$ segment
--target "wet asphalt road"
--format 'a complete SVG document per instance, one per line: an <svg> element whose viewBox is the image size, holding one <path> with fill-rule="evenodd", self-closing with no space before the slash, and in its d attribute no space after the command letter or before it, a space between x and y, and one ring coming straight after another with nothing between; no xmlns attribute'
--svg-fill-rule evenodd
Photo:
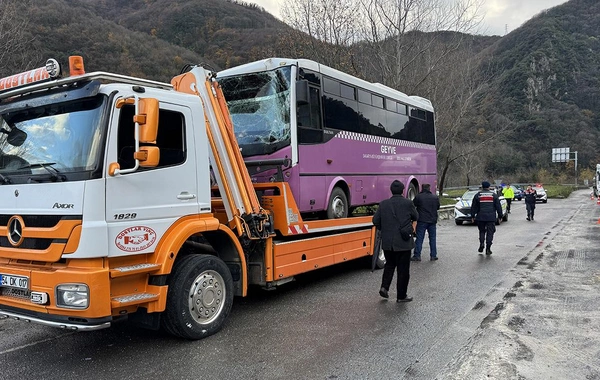
<svg viewBox="0 0 600 380"><path fill-rule="evenodd" d="M0 320L0 379L104 379L108 378L135 379L151 378L180 379L214 378L221 379L434 379L469 341L483 321L515 283L520 260L539 254L585 202L588 192L581 191L564 200L550 199L547 204L538 204L534 223L526 221L524 203L514 201L508 222L498 226L492 255L488 257L477 254L477 228L470 225L456 226L452 220L442 220L438 225L438 262L424 261L412 264L409 294L415 297L412 303L396 304L394 291L390 291L391 301L380 299L378 292L382 271L371 272L368 263L363 261L344 264L299 277L297 281L270 292L255 290L246 299L237 299L225 328L214 336L195 342L179 340L158 332L146 331L122 324L98 332L75 333L9 320ZM428 258L427 243L423 252L424 259ZM588 207L595 207L587 197Z"/></svg>

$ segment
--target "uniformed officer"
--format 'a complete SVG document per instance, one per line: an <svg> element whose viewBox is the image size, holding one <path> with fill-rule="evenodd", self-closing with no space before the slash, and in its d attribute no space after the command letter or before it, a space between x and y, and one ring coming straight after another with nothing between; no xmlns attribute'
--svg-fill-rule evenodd
<svg viewBox="0 0 600 380"><path fill-rule="evenodd" d="M493 240L494 234L496 230L495 226L497 219L500 223L502 219L502 209L498 195L494 192L490 190L490 183L486 181L482 181L482 190L475 195L472 202L471 211L472 221L477 222L479 233L479 244L478 252L482 253L485 245L486 250L485 255L492 255L491 247Z"/></svg>

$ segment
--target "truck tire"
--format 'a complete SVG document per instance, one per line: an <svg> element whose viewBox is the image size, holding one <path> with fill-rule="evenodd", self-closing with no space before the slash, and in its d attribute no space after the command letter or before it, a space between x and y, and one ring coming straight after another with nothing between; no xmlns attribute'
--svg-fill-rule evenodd
<svg viewBox="0 0 600 380"><path fill-rule="evenodd" d="M345 193L340 187L335 187L332 191L329 201L327 211L327 219L331 219L346 218L348 214L349 207L347 198Z"/></svg>
<svg viewBox="0 0 600 380"><path fill-rule="evenodd" d="M455 224L458 225L462 225L463 223L463 221L459 220L455 220Z"/></svg>
<svg viewBox="0 0 600 380"><path fill-rule="evenodd" d="M187 339L194 340L205 338L219 331L223 326L230 312L233 302L233 282L231 274L226 264L217 257L210 255L192 254L183 258L176 263L170 277L167 295L166 309L163 315L162 322L164 329L169 333L175 336Z"/></svg>
<svg viewBox="0 0 600 380"><path fill-rule="evenodd" d="M414 183L410 183L408 187L407 195L407 199L411 200L411 201L415 198L418 193L416 186L415 187Z"/></svg>

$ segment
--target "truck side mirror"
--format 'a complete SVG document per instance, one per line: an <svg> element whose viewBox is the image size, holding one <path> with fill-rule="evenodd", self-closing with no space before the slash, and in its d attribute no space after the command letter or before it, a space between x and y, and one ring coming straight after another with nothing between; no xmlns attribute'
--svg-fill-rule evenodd
<svg viewBox="0 0 600 380"><path fill-rule="evenodd" d="M160 149L155 146L141 146L139 152L134 153L134 158L138 160L141 167L157 167L160 160Z"/></svg>
<svg viewBox="0 0 600 380"><path fill-rule="evenodd" d="M139 137L141 143L156 143L158 128L159 102L158 99L152 98L140 98L139 103L139 114L134 115L134 121L140 124Z"/></svg>
<svg viewBox="0 0 600 380"><path fill-rule="evenodd" d="M296 82L296 102L297 106L300 106L309 104L310 100L308 80L299 80L297 81Z"/></svg>

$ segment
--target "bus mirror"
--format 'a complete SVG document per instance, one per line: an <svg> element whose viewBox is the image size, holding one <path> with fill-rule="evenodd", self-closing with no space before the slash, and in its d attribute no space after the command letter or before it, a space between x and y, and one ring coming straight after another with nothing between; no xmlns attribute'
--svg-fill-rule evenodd
<svg viewBox="0 0 600 380"><path fill-rule="evenodd" d="M297 81L296 82L296 100L297 106L300 106L309 104L309 88L308 81L306 80L299 80Z"/></svg>
<svg viewBox="0 0 600 380"><path fill-rule="evenodd" d="M141 167L157 167L160 159L160 149L155 146L144 146L140 147L140 151L134 154L134 158L138 160Z"/></svg>
<svg viewBox="0 0 600 380"><path fill-rule="evenodd" d="M158 128L159 100L154 98L140 98L139 103L139 114L134 116L134 122L138 122L140 126L139 135L139 141L142 143L156 143Z"/></svg>

